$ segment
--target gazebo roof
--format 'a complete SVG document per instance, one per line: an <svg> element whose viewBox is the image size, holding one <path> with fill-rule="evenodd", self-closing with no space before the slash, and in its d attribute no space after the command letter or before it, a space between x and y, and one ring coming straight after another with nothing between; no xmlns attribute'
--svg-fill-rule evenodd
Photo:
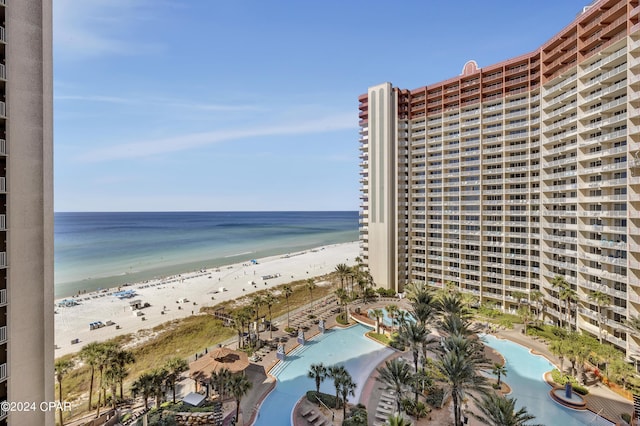
<svg viewBox="0 0 640 426"><path fill-rule="evenodd" d="M204 380L208 380L213 372L216 372L224 368L228 369L232 374L244 371L249 365L249 360L247 354L241 351L236 351L224 347L218 348L189 364L190 376L195 378L198 377Z"/></svg>

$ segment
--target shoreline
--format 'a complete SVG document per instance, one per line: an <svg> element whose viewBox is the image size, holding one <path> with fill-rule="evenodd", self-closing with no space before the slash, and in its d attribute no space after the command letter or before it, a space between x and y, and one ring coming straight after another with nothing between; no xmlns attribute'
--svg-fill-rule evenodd
<svg viewBox="0 0 640 426"><path fill-rule="evenodd" d="M292 281L316 277L333 271L338 263L354 264L354 260L359 254L359 241L317 247L299 252L282 254L256 259L258 263L246 262L199 270L158 279L148 280L125 286L121 286L119 290L132 290L136 292L135 297L120 299L114 295L119 287L81 294L72 300L79 304L72 306L58 306L63 301L71 298L57 298L55 310L55 358L77 352L87 343L108 340L115 337L146 330L151 334L154 327L173 320L199 314L200 307L213 306L224 301L235 300L257 291L275 287ZM132 310L129 304L138 300L141 306L149 304L146 308ZM102 322L101 326L91 329L90 324Z"/></svg>
<svg viewBox="0 0 640 426"><path fill-rule="evenodd" d="M356 242L357 238L349 240L333 242L310 244L302 244L277 248L265 248L227 255L219 257L200 258L196 260L181 258L177 257L172 264L157 264L146 269L120 272L109 275L89 277L76 280L55 283L54 296L55 300L80 296L90 293L114 289L118 287L131 286L143 282L159 280L171 276L186 274L202 269L209 269L222 268L232 264L249 262L251 259L264 258L286 255L290 255L323 247Z"/></svg>

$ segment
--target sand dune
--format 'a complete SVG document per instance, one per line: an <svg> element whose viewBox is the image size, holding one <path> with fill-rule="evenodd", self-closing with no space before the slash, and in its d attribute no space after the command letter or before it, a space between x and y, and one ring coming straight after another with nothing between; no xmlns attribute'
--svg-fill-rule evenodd
<svg viewBox="0 0 640 426"><path fill-rule="evenodd" d="M321 247L316 249L259 259L257 264L248 262L189 273L122 287L122 290L135 290L137 295L130 299L119 299L113 295L118 289L82 295L74 299L80 304L69 307L56 307L55 330L56 357L79 351L86 344L95 341L103 341L117 336L151 328L168 321L198 313L202 306L212 306L222 301L235 299L253 292L297 280L321 275L333 271L338 263L354 264L359 251L358 241ZM143 316L136 316L129 303L136 300L148 303L149 307L141 309ZM114 324L90 330L90 323L98 322ZM77 338L79 343L72 343Z"/></svg>

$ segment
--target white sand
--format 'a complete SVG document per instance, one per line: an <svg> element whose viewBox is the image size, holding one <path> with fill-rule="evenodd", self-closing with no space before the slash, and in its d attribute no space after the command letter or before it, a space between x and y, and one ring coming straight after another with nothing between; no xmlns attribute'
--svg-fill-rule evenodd
<svg viewBox="0 0 640 426"><path fill-rule="evenodd" d="M201 307L215 305L222 301L240 298L250 293L293 281L322 275L333 271L338 263L354 264L359 252L358 241L327 246L291 254L286 257L281 255L258 259L258 264L235 264L158 280L126 286L121 290L135 290L138 294L130 299L121 300L111 294L119 289L84 294L75 298L80 304L72 307L56 307L55 330L56 357L79 351L85 344L96 341L104 341L117 336L151 328L168 321L198 313ZM135 299L152 306L142 309L144 316L135 316L129 305ZM89 324L98 321L114 321L114 325L90 330ZM263 276L280 274L274 278L263 280ZM79 343L71 344L72 339L79 339ZM184 298L189 302L175 303ZM227 290L220 292L221 286Z"/></svg>

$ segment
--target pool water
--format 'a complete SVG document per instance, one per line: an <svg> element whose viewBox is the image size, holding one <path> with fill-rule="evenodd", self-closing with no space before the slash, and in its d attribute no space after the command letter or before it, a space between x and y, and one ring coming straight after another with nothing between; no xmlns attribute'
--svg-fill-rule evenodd
<svg viewBox="0 0 640 426"><path fill-rule="evenodd" d="M383 312L383 316L381 320L381 324L383 324L387 326L388 327L397 327L398 325L398 320L396 317L394 325L394 320L390 317L387 310L383 308L381 309ZM408 321L412 321L413 323L415 321L411 315L406 311L402 310L407 313L406 317ZM372 319L375 323L375 318L370 314L372 310L368 310L368 317Z"/></svg>
<svg viewBox="0 0 640 426"><path fill-rule="evenodd" d="M269 394L260 407L256 421L254 425L258 426L291 425L291 413L297 401L310 390L315 390L315 380L307 377L310 365L322 362L326 366L338 364L343 365L351 375L357 386L354 397L349 398L350 402L358 402L363 387L374 368L394 351L363 336L371 329L360 325L356 325L346 329L331 329L313 338L287 355L287 359L274 367L270 373L278 379L275 389ZM335 395L335 388L331 379L325 379L320 388L322 392Z"/></svg>
<svg viewBox="0 0 640 426"><path fill-rule="evenodd" d="M530 414L536 415L536 419L531 423L542 424L549 426L559 425L566 426L582 426L586 425L599 426L610 426L614 424L588 410L575 410L564 407L553 401L549 395L551 388L543 379L544 373L555 368L547 359L541 356L531 354L527 348L510 341L498 339L490 334L482 337L487 345L501 353L505 359L507 374L503 379L510 387L513 392L507 396L517 399L517 410L524 406Z"/></svg>

